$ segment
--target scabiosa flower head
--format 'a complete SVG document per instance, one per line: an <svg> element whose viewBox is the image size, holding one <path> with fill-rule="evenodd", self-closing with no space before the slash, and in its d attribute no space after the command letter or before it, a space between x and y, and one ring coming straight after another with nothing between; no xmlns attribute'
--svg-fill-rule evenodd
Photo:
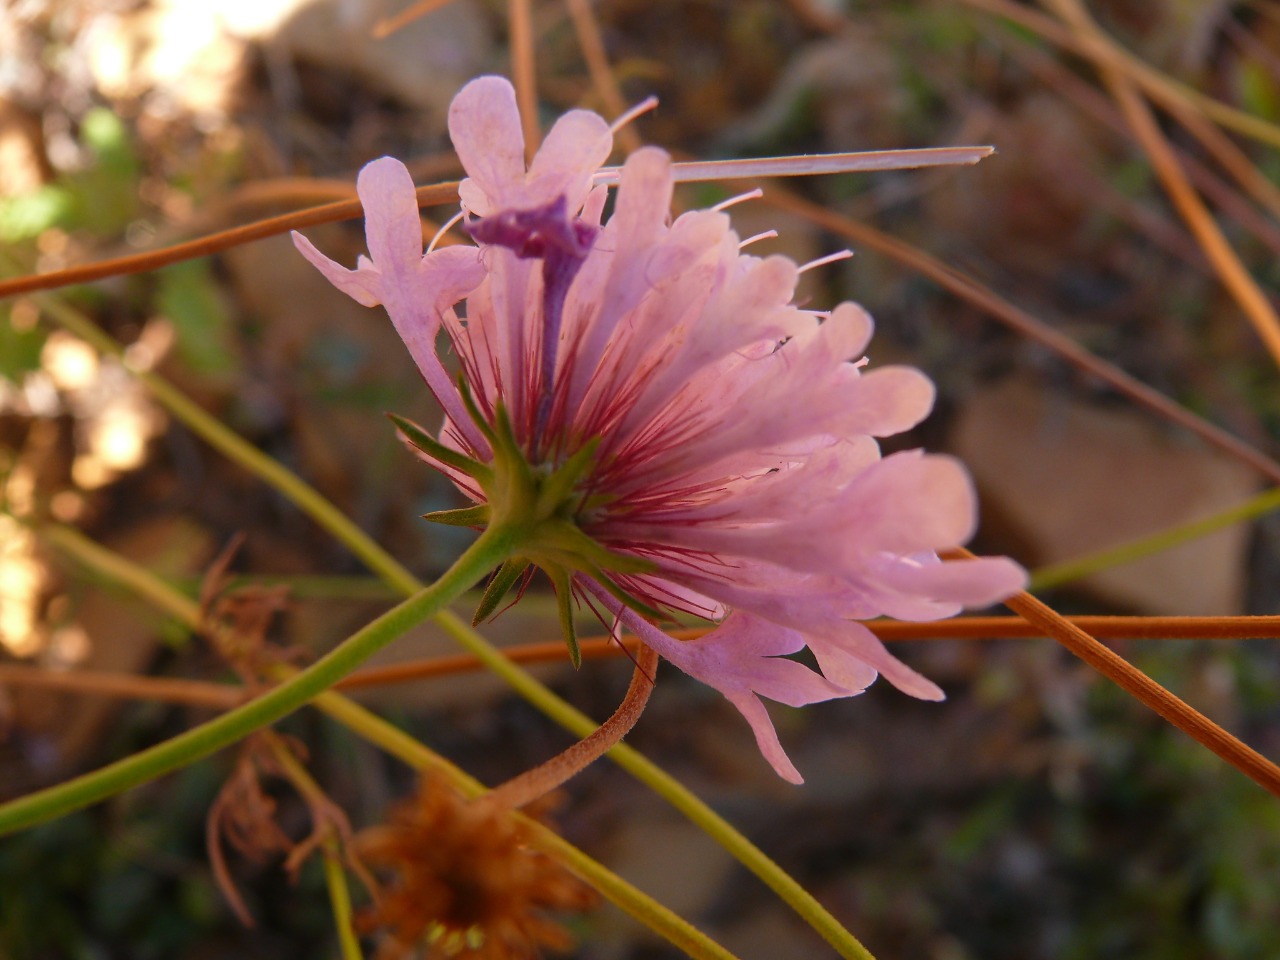
<svg viewBox="0 0 1280 960"><path fill-rule="evenodd" d="M437 437L399 420L405 438L473 500L476 506L437 520L520 525L525 545L491 582L481 613L486 615L532 563L547 571L556 587L570 644L574 595L616 618L668 660L723 693L749 720L762 753L784 779L802 781L779 743L760 696L796 706L862 692L879 674L913 697L942 699L939 688L892 656L860 621L884 615L926 621L997 601L1023 586L1025 573L1005 557L943 562L937 552L966 542L976 526L975 494L964 468L952 458L913 451L882 457L875 439L908 430L929 413L935 390L923 373L903 366L868 369L862 356L872 332L871 318L852 302L819 312L793 304L799 267L784 256L746 256L725 212L713 208L670 217L673 182L670 156L655 147L635 151L622 168L613 215L602 223L607 188L591 179L612 148L611 129L595 114L574 110L557 121L528 170L514 92L505 79L485 76L464 87L450 107L449 132L469 176L459 187L467 230L476 243L423 252L414 189L404 165L387 157L367 165L358 182L371 258L346 271L295 234L299 249L339 287L364 304L383 303L447 416ZM677 642L652 623L671 609L696 614L719 624L700 640ZM442 326L462 364L461 382L450 382L433 346ZM821 672L786 657L808 646Z"/></svg>

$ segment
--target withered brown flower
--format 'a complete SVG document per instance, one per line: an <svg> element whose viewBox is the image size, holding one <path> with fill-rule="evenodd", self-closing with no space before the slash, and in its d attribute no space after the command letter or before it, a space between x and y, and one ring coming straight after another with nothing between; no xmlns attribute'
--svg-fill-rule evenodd
<svg viewBox="0 0 1280 960"><path fill-rule="evenodd" d="M363 831L356 840L363 862L375 870L393 873L394 879L360 918L363 931L385 930L389 937L379 957L400 958L419 948L426 957L459 960L523 960L540 955L543 948L562 951L573 945L568 931L547 914L584 911L596 903L596 894L573 874L531 845L528 826L508 811L480 801L469 801L437 778L424 776L414 797L393 809L387 823Z"/></svg>

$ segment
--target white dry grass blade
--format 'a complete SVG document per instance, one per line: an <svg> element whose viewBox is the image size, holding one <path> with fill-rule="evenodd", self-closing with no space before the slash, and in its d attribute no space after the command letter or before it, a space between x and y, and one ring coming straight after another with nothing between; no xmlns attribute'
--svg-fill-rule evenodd
<svg viewBox="0 0 1280 960"><path fill-rule="evenodd" d="M975 164L996 152L993 146L964 146L958 147L924 148L726 160L678 162L673 165L674 181L687 182L886 171ZM595 183L616 184L620 178L621 167L603 167L594 177Z"/></svg>

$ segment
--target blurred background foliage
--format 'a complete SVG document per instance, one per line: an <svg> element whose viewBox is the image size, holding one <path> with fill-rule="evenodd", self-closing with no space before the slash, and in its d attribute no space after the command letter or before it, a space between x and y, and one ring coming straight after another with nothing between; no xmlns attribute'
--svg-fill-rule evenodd
<svg viewBox="0 0 1280 960"><path fill-rule="evenodd" d="M761 763L739 718L712 692L668 671L632 741L697 789L813 890L879 957L901 960L1180 960L1280 956L1280 806L1047 641L931 642L904 654L949 690L946 705L917 704L880 685L854 700L774 713L808 785L786 788ZM1274 367L1221 287L1087 63L1028 30L959 0L600 0L592 5L616 76L630 102L656 92L662 106L636 123L644 139L702 158L991 142L1000 153L975 169L822 178L788 186L931 252L1094 351L1261 448L1273 451L1280 414ZM362 163L387 152L405 158L423 183L453 177L443 110L466 78L509 68L505 4L455 0L379 41L373 26L401 6L388 0L10 0L0 16L0 275L17 275L135 251L344 195ZM354 560L290 506L174 424L118 363L42 321L31 299L0 303L0 648L5 658L48 666L215 678L229 674L209 648L39 544L30 521L66 522L194 592L217 547L244 530L236 573L285 579L293 598L271 639L318 652L389 602ZM425 390L388 322L342 298L277 237L206 259L58 293L127 345L130 364L166 374L197 402L313 483L422 577L442 570L466 535L420 523L418 514L455 505L455 493L401 450L381 412L433 422ZM900 264L862 248L851 261L806 275L804 295L821 304L856 298L879 320L872 362L913 362L940 383L939 412L904 443L956 451L970 463L986 501L981 549L1048 564L1227 508L1260 488L1253 471L1204 448ZM319 867L310 863L291 886L276 860L232 868L260 926L244 931L223 902L205 856L205 816L232 764L222 756L109 803L0 842L0 959L314 957L335 952ZM572 783L558 818L567 836L749 959L823 956L820 943L719 849L604 764ZM1089 7L1115 39L1153 66L1219 100L1280 124L1280 15L1270 2L1093 0ZM1279 527L1267 518L1066 587L1049 597L1063 612L1276 613ZM9 797L125 754L206 716L200 709L26 689L0 685L0 796ZM563 735L484 677L389 686L363 698L491 784L562 747ZM1274 641L1122 645L1144 669L1272 757L1280 753L1280 658ZM357 825L376 822L411 783L405 771L324 721L304 714L284 726L309 745L312 771ZM1271 294L1280 278L1280 226L1217 172L1199 144L1166 118L1166 131L1187 161L1211 171L1196 180L1244 263ZM576 104L599 109L565 4L533 3L543 122ZM776 226L782 236L756 245L806 261L846 245L802 217L753 202L733 209L741 236ZM581 958L640 960L671 955L631 923L605 909L579 923ZM623 663L547 672L561 692L595 716L607 715L626 688ZM532 597L493 628L500 643L554 638L553 612ZM321 247L350 263L364 242L357 223L308 230ZM273 793L287 832L306 833L303 804L283 788ZM1280 153L1239 138L1246 160L1275 184ZM399 660L450 649L425 628L392 651ZM705 186L680 195L686 205L729 194Z"/></svg>

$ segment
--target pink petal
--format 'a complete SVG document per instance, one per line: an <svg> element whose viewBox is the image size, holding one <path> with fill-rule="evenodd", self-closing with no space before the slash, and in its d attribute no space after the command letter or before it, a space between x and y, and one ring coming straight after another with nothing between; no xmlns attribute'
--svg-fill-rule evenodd
<svg viewBox="0 0 1280 960"><path fill-rule="evenodd" d="M488 274L478 248L464 244L438 248L423 256L416 266L416 277L411 293L425 296L437 313L452 307L478 288Z"/></svg>
<svg viewBox="0 0 1280 960"><path fill-rule="evenodd" d="M809 644L824 674L835 683L860 681L866 674L868 668L878 672L903 693L923 700L938 701L945 699L945 694L938 686L890 654L881 641L861 623L856 621L844 621L838 624L826 624L821 630L821 636L811 632Z"/></svg>
<svg viewBox="0 0 1280 960"><path fill-rule="evenodd" d="M877 437L887 437L910 429L922 421L932 409L935 397L935 388L931 380L917 369L903 366L888 366L872 370L858 377L843 394L844 412L838 411L827 423L827 428L842 435L864 434Z"/></svg>
<svg viewBox="0 0 1280 960"><path fill-rule="evenodd" d="M856 359L864 353L874 330L874 323L867 311L857 304L847 301L836 305L823 327L827 332L837 338L832 341L831 348L833 356L844 360Z"/></svg>
<svg viewBox="0 0 1280 960"><path fill-rule="evenodd" d="M1026 572L1017 564L1005 557L988 557L969 560L936 561L923 563L899 562L885 565L877 570L877 578L884 584L905 594L928 597L935 601L977 608L989 606L1025 588L1027 580Z"/></svg>
<svg viewBox="0 0 1280 960"><path fill-rule="evenodd" d="M783 779L795 785L803 784L803 778L788 757L782 747L771 719L766 709L757 697L748 692L733 692L726 694L726 698L737 707L750 726L755 736L758 748L763 756Z"/></svg>
<svg viewBox="0 0 1280 960"><path fill-rule="evenodd" d="M835 509L846 518L856 537L849 537L851 552L865 554L876 551L904 554L951 547L965 542L972 536L976 523L976 498L968 474L957 459L940 455L923 455L916 451L907 451L890 456L866 469L847 487Z"/></svg>
<svg viewBox="0 0 1280 960"><path fill-rule="evenodd" d="M803 781L786 756L758 694L797 707L851 693L799 663L778 657L799 650L804 644L804 638L794 631L746 614L732 613L720 626L703 637L685 643L670 637L618 602L593 581L579 577L578 582L593 594L648 646L692 676L718 690L740 710L752 728L761 752L782 777L796 784Z"/></svg>
<svg viewBox="0 0 1280 960"><path fill-rule="evenodd" d="M619 323L627 312L633 309L649 289L646 268L649 252L661 235L670 206L673 186L670 157L664 151L646 147L631 154L623 168L614 216L594 245L601 250L612 249L612 267L599 298L598 311L584 332L576 351L568 398L569 409L576 409L583 401L584 394Z"/></svg>
<svg viewBox="0 0 1280 960"><path fill-rule="evenodd" d="M463 205L476 215L484 216L506 205L504 201L514 185L523 185L525 170L524 141L514 89L504 77L484 76L469 82L455 97L449 109L448 125L454 148L469 177L460 186Z"/></svg>
<svg viewBox="0 0 1280 960"><path fill-rule="evenodd" d="M422 256L423 248L421 226L415 188L411 176L402 162L389 156L367 163L358 174L357 191L364 209L366 240L373 263L384 276L404 276L413 270Z"/></svg>
<svg viewBox="0 0 1280 960"><path fill-rule="evenodd" d="M612 133L607 123L597 114L584 110L573 110L560 117L547 135L533 160L526 179L528 198L518 206L535 206L554 200L559 194L567 197L569 211L576 211L586 198L595 171L608 159L613 147Z"/></svg>
<svg viewBox="0 0 1280 960"><path fill-rule="evenodd" d="M382 303L380 278L378 272L368 260L362 257L356 270L349 270L324 255L304 236L294 230L291 235L295 248L336 287L365 307L374 307Z"/></svg>
<svg viewBox="0 0 1280 960"><path fill-rule="evenodd" d="M936 685L895 658L873 633L847 614L849 599L836 577L798 577L790 571L773 569L764 564L740 569L732 581L720 582L708 580L699 585L710 595L737 608L725 624L749 611L749 623L784 624L789 631L799 633L817 658L824 677L847 695L861 693L880 673L896 687L909 695L928 700L943 700L943 693ZM772 580L776 583L776 592L762 585Z"/></svg>

